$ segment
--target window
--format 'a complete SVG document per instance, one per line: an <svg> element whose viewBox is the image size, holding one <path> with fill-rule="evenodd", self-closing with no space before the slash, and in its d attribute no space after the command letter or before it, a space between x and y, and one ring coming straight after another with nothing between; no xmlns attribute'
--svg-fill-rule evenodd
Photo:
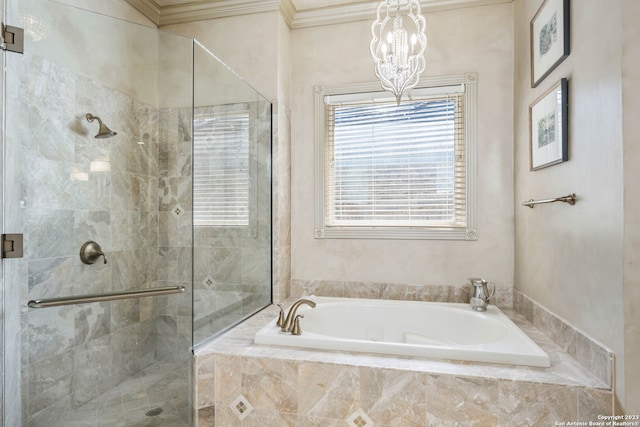
<svg viewBox="0 0 640 427"><path fill-rule="evenodd" d="M194 113L193 198L193 216L194 226L232 226L245 227L249 225L249 129L250 115L246 105L239 105L220 107L205 107L196 109Z"/></svg>
<svg viewBox="0 0 640 427"><path fill-rule="evenodd" d="M439 78L423 79L422 87L415 89L398 104L389 92L372 91L371 85L358 85L316 88L316 238L360 238L475 239L475 121L475 74Z"/></svg>

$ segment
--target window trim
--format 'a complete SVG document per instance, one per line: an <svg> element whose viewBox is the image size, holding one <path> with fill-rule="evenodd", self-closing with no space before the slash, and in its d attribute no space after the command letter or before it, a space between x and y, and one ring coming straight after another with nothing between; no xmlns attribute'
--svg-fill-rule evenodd
<svg viewBox="0 0 640 427"><path fill-rule="evenodd" d="M405 227L395 226L391 227L371 226L330 226L325 223L325 176L326 144L325 97L372 92L385 96L385 92L380 90L379 82L314 87L315 117L315 148L315 208L314 215L315 231L314 235L316 239L335 238L360 239L413 239L436 240L477 240L477 191L476 180L477 170L476 161L477 143L476 139L477 127L476 121L477 101L477 73L472 73L454 75L422 78L416 89L433 88L465 84L464 102L465 106L464 128L466 160L466 216L467 222L465 227L447 227L429 226L425 227L409 226ZM411 90L405 97L411 97Z"/></svg>

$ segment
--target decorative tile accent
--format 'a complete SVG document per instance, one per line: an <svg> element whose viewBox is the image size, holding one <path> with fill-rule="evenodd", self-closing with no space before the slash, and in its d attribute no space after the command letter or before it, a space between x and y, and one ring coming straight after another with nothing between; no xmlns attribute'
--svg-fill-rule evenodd
<svg viewBox="0 0 640 427"><path fill-rule="evenodd" d="M215 285L215 282L213 278L209 275L208 274L202 282L201 282L204 286L205 288L210 289Z"/></svg>
<svg viewBox="0 0 640 427"><path fill-rule="evenodd" d="M349 426L352 427L373 427L374 425L373 421L369 417L362 409L360 409L353 413L346 419Z"/></svg>
<svg viewBox="0 0 640 427"><path fill-rule="evenodd" d="M185 211L179 203L170 211L177 217L178 217L182 215Z"/></svg>
<svg viewBox="0 0 640 427"><path fill-rule="evenodd" d="M229 405L233 413L241 420L248 416L252 412L254 408L248 400L241 394L233 401Z"/></svg>

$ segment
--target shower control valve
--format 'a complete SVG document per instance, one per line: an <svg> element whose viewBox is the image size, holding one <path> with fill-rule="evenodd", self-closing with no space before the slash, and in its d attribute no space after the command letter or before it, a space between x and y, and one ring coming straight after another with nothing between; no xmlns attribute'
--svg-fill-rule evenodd
<svg viewBox="0 0 640 427"><path fill-rule="evenodd" d="M80 257L82 262L86 264L95 264L102 255L104 260L104 264L107 264L107 260L106 256L103 252L99 244L94 241L86 241L82 246L80 250Z"/></svg>

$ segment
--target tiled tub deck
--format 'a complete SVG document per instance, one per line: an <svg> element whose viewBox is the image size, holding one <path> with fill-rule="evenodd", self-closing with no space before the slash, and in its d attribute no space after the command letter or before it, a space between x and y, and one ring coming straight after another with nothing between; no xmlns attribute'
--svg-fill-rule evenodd
<svg viewBox="0 0 640 427"><path fill-rule="evenodd" d="M588 370L573 357L548 338L522 315L508 309L502 310L551 356L552 368L539 368L357 353L306 350L253 344L254 333L277 316L277 307L271 306L214 341L196 354L194 362L196 419L199 427L233 427L237 426L276 427L403 427L445 425L512 426L516 425L553 426L556 422L597 420L598 415L612 415L613 401L611 379L612 367L605 367L597 375ZM293 299L283 304L289 307Z"/></svg>

